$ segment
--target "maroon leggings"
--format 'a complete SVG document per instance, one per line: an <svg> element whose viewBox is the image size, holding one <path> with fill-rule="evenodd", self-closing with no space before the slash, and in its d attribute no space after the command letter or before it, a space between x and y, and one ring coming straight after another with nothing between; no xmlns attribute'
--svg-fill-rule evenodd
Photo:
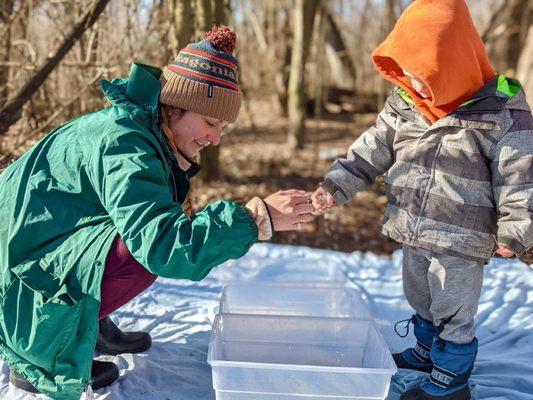
<svg viewBox="0 0 533 400"><path fill-rule="evenodd" d="M152 274L139 263L134 258L118 234L109 252L107 258L101 287L102 291L101 296L101 304L99 314L99 319L105 318L112 312L124 305L134 298L146 289L156 280L157 276Z"/></svg>

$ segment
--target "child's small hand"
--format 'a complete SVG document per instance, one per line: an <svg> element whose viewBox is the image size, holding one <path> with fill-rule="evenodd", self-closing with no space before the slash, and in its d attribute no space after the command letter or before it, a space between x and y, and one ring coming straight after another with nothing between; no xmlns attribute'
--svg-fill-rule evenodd
<svg viewBox="0 0 533 400"><path fill-rule="evenodd" d="M322 187L320 187L312 194L311 198L312 204L315 209L320 212L324 212L328 209L336 206L335 202L332 195Z"/></svg>
<svg viewBox="0 0 533 400"><path fill-rule="evenodd" d="M510 258L515 256L515 254L512 250L507 247L503 245L499 245L498 250L497 249L496 254L502 255L501 256L506 258Z"/></svg>

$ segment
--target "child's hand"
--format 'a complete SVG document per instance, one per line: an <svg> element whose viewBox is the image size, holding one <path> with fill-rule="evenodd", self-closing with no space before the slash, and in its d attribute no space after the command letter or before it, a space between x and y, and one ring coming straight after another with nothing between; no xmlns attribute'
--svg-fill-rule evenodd
<svg viewBox="0 0 533 400"><path fill-rule="evenodd" d="M322 187L320 187L312 194L311 198L312 204L315 209L320 212L324 212L328 209L336 206L335 202L332 195Z"/></svg>
<svg viewBox="0 0 533 400"><path fill-rule="evenodd" d="M503 245L499 245L498 250L497 249L496 254L502 255L501 256L506 258L510 258L515 256L515 253L507 247Z"/></svg>

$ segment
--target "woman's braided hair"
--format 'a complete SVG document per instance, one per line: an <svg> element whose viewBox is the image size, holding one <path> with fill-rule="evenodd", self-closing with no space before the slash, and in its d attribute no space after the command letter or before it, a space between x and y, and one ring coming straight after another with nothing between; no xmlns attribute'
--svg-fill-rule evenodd
<svg viewBox="0 0 533 400"><path fill-rule="evenodd" d="M162 125L161 123L163 134L164 134L171 149L176 158L180 158L181 156L178 151L177 147L174 141L172 133L168 121L168 116L167 111L169 107L176 111L180 119L187 110L168 105L164 105L161 107ZM191 195L190 197L191 192L190 189L187 195L182 204L182 208L184 212L190 220L194 216L195 212L192 206ZM196 157L191 158L196 162Z"/></svg>

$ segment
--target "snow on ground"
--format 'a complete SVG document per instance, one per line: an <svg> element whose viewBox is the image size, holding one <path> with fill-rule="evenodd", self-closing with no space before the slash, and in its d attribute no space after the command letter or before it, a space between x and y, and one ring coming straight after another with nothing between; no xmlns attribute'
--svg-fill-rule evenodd
<svg viewBox="0 0 533 400"><path fill-rule="evenodd" d="M210 367L206 361L211 324L217 311L221 288L218 282L216 270L200 283L159 278L149 290L112 315L124 330L149 330L153 338L153 346L147 353L135 355L126 354L116 357L100 356L100 359L112 359L121 369L121 378L110 387L95 394L95 399L132 400L215 400ZM530 266L515 260L494 259L486 266L485 281L477 317L477 334L480 345L478 357L471 379L473 400L533 400L533 272ZM402 293L401 272L401 251L397 251L391 258L356 252L350 254L330 251L268 244L257 244L241 259L223 264L219 269L230 268L243 276L249 275L268 276L268 270L287 263L310 262L325 262L340 266L353 286L361 290L377 321L381 332L393 353L415 343L411 333L407 339L398 338L393 329L394 322L411 316L411 311ZM402 391L415 385L425 374L402 370L393 377L388 400L397 400ZM8 366L0 361L0 399L13 400L45 398L28 394L8 385Z"/></svg>

